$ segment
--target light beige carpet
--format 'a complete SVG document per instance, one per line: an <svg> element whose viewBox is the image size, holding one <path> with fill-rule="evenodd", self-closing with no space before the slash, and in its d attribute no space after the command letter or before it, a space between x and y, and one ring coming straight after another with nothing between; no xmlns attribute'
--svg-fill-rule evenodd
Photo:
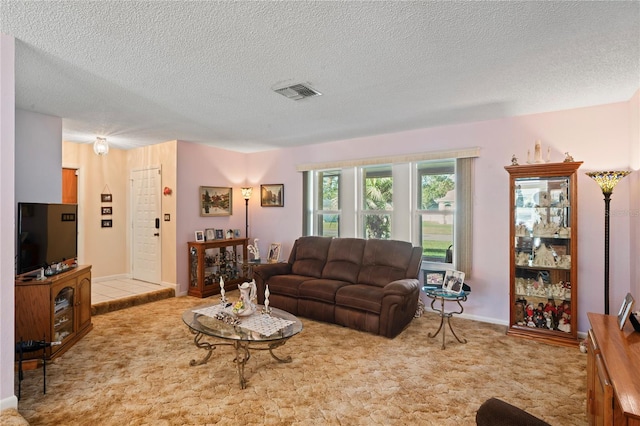
<svg viewBox="0 0 640 426"><path fill-rule="evenodd" d="M586 425L586 356L576 348L557 347L506 336L504 327L455 318L454 325L469 343L460 345L449 333L445 350L440 350L441 340L427 338L427 332L436 330L439 318L434 312L414 319L408 328L394 340L302 318L304 330L275 353L294 357L291 364L279 364L266 352L254 352L246 365L247 389L240 390L231 347L225 346L217 348L208 364L191 368L188 361L201 358L206 352L195 347L192 336L180 318L184 310L209 300L180 296L93 317L94 329L65 354L47 366L47 395L42 394L42 370L25 371L19 413L32 425L301 425L316 424L339 425L474 425L476 409L489 397L497 397L522 408L554 425Z"/></svg>

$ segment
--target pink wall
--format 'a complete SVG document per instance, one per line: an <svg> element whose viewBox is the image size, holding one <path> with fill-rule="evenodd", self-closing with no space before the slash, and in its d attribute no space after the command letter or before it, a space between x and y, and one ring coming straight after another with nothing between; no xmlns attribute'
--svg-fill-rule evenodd
<svg viewBox="0 0 640 426"><path fill-rule="evenodd" d="M592 170L638 168L638 161L631 161L633 146L639 139L630 136L638 125L636 95L631 101L600 106L481 122L402 132L250 154L244 154L183 142L178 142L177 209L177 250L176 255L178 294L187 291L187 263L186 242L194 239L194 231L207 228L244 229L244 202L240 194L240 186L253 186L255 191L249 205L250 238L260 238L260 250L265 253L271 242L282 242L282 257L287 258L293 243L302 233L302 176L295 168L299 164L404 154L479 146L482 152L475 165L474 234L474 272L469 281L473 288L472 296L465 306L465 315L482 320L506 324L509 315L508 262L509 252L508 219L508 175L504 169L514 153L523 164L536 139L541 139L544 155L550 147L551 161L560 163L567 151L578 161L583 161L578 180L579 234L579 296L578 328L582 333L588 329L587 312L603 312L604 240L604 204L599 186L583 173ZM638 215L631 215L633 202L637 206L637 180L626 178L615 189L611 205L611 311L616 311L618 303L631 288L631 260L638 257L637 243L632 245L630 235L638 233ZM197 188L201 185L233 187L233 215L226 217L199 217ZM260 207L259 184L285 184L284 208Z"/></svg>
<svg viewBox="0 0 640 426"><path fill-rule="evenodd" d="M176 248L177 294L186 294L188 287L188 257L187 242L196 240L194 234L196 230L203 230L207 228L228 229L241 229L243 237L245 226L245 203L239 188L245 185L246 172L245 165L245 154L218 149L202 145L178 141L177 154L177 184L173 194L176 200ZM232 215L220 217L201 217L199 213L199 186L232 187Z"/></svg>
<svg viewBox="0 0 640 426"><path fill-rule="evenodd" d="M599 186L583 173L590 170L630 167L630 102L601 106L405 132L339 141L247 155L247 180L256 186L262 183L283 183L285 187L285 208L261 208L257 199L251 200L252 236L260 238L263 251L270 242L282 242L284 258L289 254L293 241L302 233L302 212L301 205L302 183L301 174L295 171L296 165L325 161L363 158L480 146L481 154L475 165L474 271L472 279L473 293L465 308L465 313L476 318L494 322L507 323L509 302L508 275L509 240L508 231L508 176L504 168L514 153L524 164L529 149L533 152L535 140L541 139L544 153L551 147L551 162L562 161L567 150L577 161L583 161L579 176L579 297L578 330L588 330L587 311L603 312L603 278L604 204ZM611 289L612 311L617 310L617 301L622 299L630 287L630 217L621 213L630 209L631 180L622 180L614 192L611 209L619 213L611 222Z"/></svg>

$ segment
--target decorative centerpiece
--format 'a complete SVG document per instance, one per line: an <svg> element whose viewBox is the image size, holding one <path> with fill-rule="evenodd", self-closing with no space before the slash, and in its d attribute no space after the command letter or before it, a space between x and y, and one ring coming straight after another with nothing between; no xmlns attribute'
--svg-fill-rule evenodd
<svg viewBox="0 0 640 426"><path fill-rule="evenodd" d="M238 286L240 293L240 297L238 301L233 305L232 312L239 316L248 316L254 313L256 309L256 307L253 301L256 297L257 288L254 279L250 282L246 282Z"/></svg>

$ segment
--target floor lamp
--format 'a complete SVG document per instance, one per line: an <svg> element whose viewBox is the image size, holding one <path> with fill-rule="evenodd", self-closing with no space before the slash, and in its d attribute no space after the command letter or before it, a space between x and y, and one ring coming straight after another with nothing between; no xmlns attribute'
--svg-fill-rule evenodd
<svg viewBox="0 0 640 426"><path fill-rule="evenodd" d="M590 172L586 174L595 180L600 187L604 196L605 208L605 239L604 262L604 301L605 307L604 312L607 316L609 313L609 242L610 238L609 234L610 222L610 199L614 188L618 181L628 175L631 171L600 171L598 172Z"/></svg>
<svg viewBox="0 0 640 426"><path fill-rule="evenodd" d="M248 228L248 204L252 194L252 187L245 187L241 188L242 195L245 200L245 220L246 230L245 237L249 239Z"/></svg>

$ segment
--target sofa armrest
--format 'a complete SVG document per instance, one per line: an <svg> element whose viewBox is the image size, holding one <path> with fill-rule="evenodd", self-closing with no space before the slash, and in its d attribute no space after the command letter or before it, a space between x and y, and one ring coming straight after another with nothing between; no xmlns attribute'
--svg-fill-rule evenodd
<svg viewBox="0 0 640 426"><path fill-rule="evenodd" d="M256 284L258 301L260 304L264 303L264 295L266 284L272 276L281 275L286 275L291 273L292 264L288 263L273 263L271 264L264 264L258 265L253 268L253 278Z"/></svg>
<svg viewBox="0 0 640 426"><path fill-rule="evenodd" d="M253 268L253 275L257 282L259 278L266 282L271 276L278 275L285 275L291 273L291 263L271 263L269 264L262 264L258 265Z"/></svg>
<svg viewBox="0 0 640 426"><path fill-rule="evenodd" d="M405 296L413 293L419 290L419 279L401 279L399 280L393 281L384 286L384 298L388 295L392 295Z"/></svg>

